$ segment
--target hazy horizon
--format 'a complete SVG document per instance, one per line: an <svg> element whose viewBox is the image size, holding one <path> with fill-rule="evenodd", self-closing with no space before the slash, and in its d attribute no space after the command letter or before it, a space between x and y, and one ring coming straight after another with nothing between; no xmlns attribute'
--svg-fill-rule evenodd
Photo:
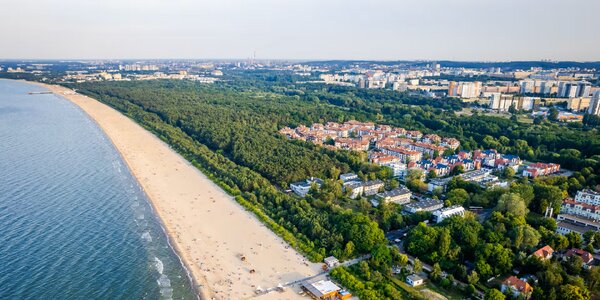
<svg viewBox="0 0 600 300"><path fill-rule="evenodd" d="M0 21L0 35L3 45L0 49L0 59L31 60L162 59L247 59L256 52L256 59L312 61L321 60L376 60L380 61L415 60L441 60L486 62L551 60L588 62L600 60L600 38L593 36L595 12L600 11L600 2L591 0L562 1L558 0L507 1L445 0L408 1L399 2L388 0L362 1L319 1L315 0L295 1L260 0L254 1L232 0L221 1L163 0L100 1L50 0L24 0L2 4L7 12Z"/></svg>

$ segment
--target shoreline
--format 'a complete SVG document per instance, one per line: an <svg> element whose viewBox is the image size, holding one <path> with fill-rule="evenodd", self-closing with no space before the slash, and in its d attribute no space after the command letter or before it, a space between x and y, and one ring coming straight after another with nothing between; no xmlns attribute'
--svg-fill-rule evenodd
<svg viewBox="0 0 600 300"><path fill-rule="evenodd" d="M259 295L253 293L258 289L267 289L318 274L321 265L309 261L268 228L252 213L248 211L199 170L173 150L170 146L129 118L105 104L61 86L26 81L47 89L79 107L107 136L146 196L167 238L167 242L176 254L189 277L193 289L201 299L266 298L300 298L297 285L286 289L283 294L275 292ZM137 147L134 139L145 145ZM203 214L200 209L208 209Z"/></svg>

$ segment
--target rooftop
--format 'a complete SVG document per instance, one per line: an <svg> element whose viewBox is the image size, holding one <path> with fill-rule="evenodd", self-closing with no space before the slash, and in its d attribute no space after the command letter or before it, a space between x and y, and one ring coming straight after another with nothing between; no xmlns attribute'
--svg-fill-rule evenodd
<svg viewBox="0 0 600 300"><path fill-rule="evenodd" d="M330 293L339 291L341 288L339 287L331 281L327 280L323 280L312 283L306 282L302 283L302 286L306 289L312 294L318 297L322 297L322 296L330 294Z"/></svg>

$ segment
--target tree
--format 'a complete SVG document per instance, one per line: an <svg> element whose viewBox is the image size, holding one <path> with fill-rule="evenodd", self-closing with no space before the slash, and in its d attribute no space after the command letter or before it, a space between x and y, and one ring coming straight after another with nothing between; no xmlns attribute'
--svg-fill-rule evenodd
<svg viewBox="0 0 600 300"><path fill-rule="evenodd" d="M586 282L588 286L591 290L597 292L595 293L600 292L600 267L594 267L589 270L586 275Z"/></svg>
<svg viewBox="0 0 600 300"><path fill-rule="evenodd" d="M556 108L552 107L553 108L550 108L548 115L548 119L551 121L557 121L558 119L559 112L558 111Z"/></svg>
<svg viewBox="0 0 600 300"><path fill-rule="evenodd" d="M591 296L588 290L583 287L579 287L574 285L568 284L561 286L558 293L559 299L564 300L588 300L592 297Z"/></svg>
<svg viewBox="0 0 600 300"><path fill-rule="evenodd" d="M516 173L514 169L510 167L506 167L504 170L502 175L506 178L510 179L513 178Z"/></svg>
<svg viewBox="0 0 600 300"><path fill-rule="evenodd" d="M384 244L380 244L372 251L370 261L372 266L380 270L387 270L392 263L392 256L389 248Z"/></svg>
<svg viewBox="0 0 600 300"><path fill-rule="evenodd" d="M574 248L581 248L582 240L581 235L575 232L569 232L569 233L565 235L565 236L569 242L569 247Z"/></svg>
<svg viewBox="0 0 600 300"><path fill-rule="evenodd" d="M347 258L349 258L353 256L354 255L355 247L353 242L352 241L348 241L344 249L344 256Z"/></svg>
<svg viewBox="0 0 600 300"><path fill-rule="evenodd" d="M430 278L434 281L438 281L441 278L442 270L439 264L440 263L435 263L430 274Z"/></svg>
<svg viewBox="0 0 600 300"><path fill-rule="evenodd" d="M484 296L484 299L487 300L505 300L505 295L498 290L494 288L491 288L487 290Z"/></svg>
<svg viewBox="0 0 600 300"><path fill-rule="evenodd" d="M436 178L437 176L436 172L434 170L430 170L428 173L427 177L431 179Z"/></svg>
<svg viewBox="0 0 600 300"><path fill-rule="evenodd" d="M336 180L338 179L340 174L340 170L339 169L335 167L331 167L329 171L329 177L334 180Z"/></svg>
<svg viewBox="0 0 600 300"><path fill-rule="evenodd" d="M441 256L444 257L447 255L451 245L451 237L449 229L443 228L440 233L439 238L439 242L438 251Z"/></svg>
<svg viewBox="0 0 600 300"><path fill-rule="evenodd" d="M413 272L416 273L420 273L422 270L423 266L421 261L417 258L415 258L413 262Z"/></svg>
<svg viewBox="0 0 600 300"><path fill-rule="evenodd" d="M495 210L502 212L509 213L514 216L519 217L524 217L528 212L528 210L523 199L517 194L513 193L508 193L503 195L499 198L498 203Z"/></svg>
<svg viewBox="0 0 600 300"><path fill-rule="evenodd" d="M345 223L348 224L345 233L347 240L352 240L358 252L364 253L374 249L375 246L381 243L384 243L385 239L383 231L379 228L377 223L372 221L366 216L362 214L355 214Z"/></svg>
<svg viewBox="0 0 600 300"><path fill-rule="evenodd" d="M518 249L525 249L534 247L538 245L540 241L541 237L538 231L529 225L525 224L514 228L512 234L514 242L514 246Z"/></svg>
<svg viewBox="0 0 600 300"><path fill-rule="evenodd" d="M456 166L451 170L450 175L454 176L465 173L464 172L464 167L461 165L457 165L459 166Z"/></svg>
<svg viewBox="0 0 600 300"><path fill-rule="evenodd" d="M467 277L467 279L468 283L474 285L478 283L479 281L479 277L476 271L473 270Z"/></svg>
<svg viewBox="0 0 600 300"><path fill-rule="evenodd" d="M563 265L568 273L572 275L579 275L583 266L583 260L580 256L576 255L573 255L564 262Z"/></svg>
<svg viewBox="0 0 600 300"><path fill-rule="evenodd" d="M469 195L467 191L461 188L457 188L452 190L447 193L447 201L448 201L453 205L462 205L469 199Z"/></svg>

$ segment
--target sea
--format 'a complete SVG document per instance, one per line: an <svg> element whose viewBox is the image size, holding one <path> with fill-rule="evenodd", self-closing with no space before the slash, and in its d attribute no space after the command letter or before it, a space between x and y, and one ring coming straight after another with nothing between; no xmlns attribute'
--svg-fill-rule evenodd
<svg viewBox="0 0 600 300"><path fill-rule="evenodd" d="M45 88L18 81L0 80L0 299L198 299L186 270L176 253L172 248L160 222L139 185L106 135L82 110L62 97L52 94L28 94L32 92L45 92Z"/></svg>

